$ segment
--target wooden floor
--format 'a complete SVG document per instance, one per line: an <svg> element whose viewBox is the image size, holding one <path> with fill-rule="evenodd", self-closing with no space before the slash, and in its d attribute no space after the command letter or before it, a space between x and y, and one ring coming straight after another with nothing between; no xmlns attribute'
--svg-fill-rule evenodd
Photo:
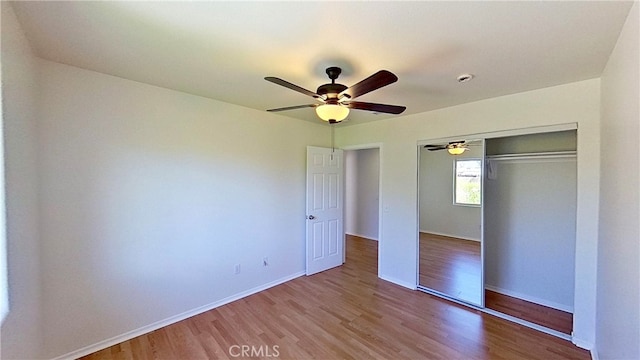
<svg viewBox="0 0 640 360"><path fill-rule="evenodd" d="M419 284L458 299L475 304L480 305L483 286L482 279L482 266L480 242L420 232L420 243Z"/></svg>
<svg viewBox="0 0 640 360"><path fill-rule="evenodd" d="M420 233L420 251L419 284L426 287L465 301L477 304L481 302L480 296L482 291L480 242L472 241L426 233ZM485 307L494 310L567 334L571 334L573 322L573 314L530 302L491 291L485 289Z"/></svg>
<svg viewBox="0 0 640 360"><path fill-rule="evenodd" d="M573 316L571 313L555 309L523 300L487 290L485 290L485 307L494 310L549 328L565 334L571 334L573 327Z"/></svg>
<svg viewBox="0 0 640 360"><path fill-rule="evenodd" d="M311 359L590 359L589 353L576 347L569 342L421 292L407 289L377 278L377 242L350 237L347 241L347 261L343 266L308 277L299 278L90 355L85 359L240 359L252 356L242 356L241 346L254 349L254 358Z"/></svg>

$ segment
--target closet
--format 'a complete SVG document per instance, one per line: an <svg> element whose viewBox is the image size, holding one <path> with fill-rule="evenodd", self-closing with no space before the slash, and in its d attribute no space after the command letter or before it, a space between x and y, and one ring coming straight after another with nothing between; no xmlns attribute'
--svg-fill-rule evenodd
<svg viewBox="0 0 640 360"><path fill-rule="evenodd" d="M484 145L464 152L462 156L482 160L481 202L478 207L457 205L454 198L442 194L451 194L456 181L455 163L464 157L441 152L435 157L434 152L426 152L421 142L419 168L419 213L420 235L419 289L487 310L523 320L525 324L541 327L563 334L571 334L574 292L575 262L577 172L576 163L576 130L495 137L472 137L474 143ZM450 229L446 239L449 244L459 244L454 247L434 249L424 245L425 234L439 234L438 227ZM472 267L447 264L437 259L469 259L470 239L477 245L478 268L470 275ZM439 269L440 283L428 280L433 269ZM464 229L477 229L477 235L464 236ZM466 225L455 225L465 218ZM453 208L451 212L434 210ZM478 280L464 284L470 278ZM432 179L439 178L440 186ZM474 216L463 216L474 211ZM441 277L447 271L446 279Z"/></svg>

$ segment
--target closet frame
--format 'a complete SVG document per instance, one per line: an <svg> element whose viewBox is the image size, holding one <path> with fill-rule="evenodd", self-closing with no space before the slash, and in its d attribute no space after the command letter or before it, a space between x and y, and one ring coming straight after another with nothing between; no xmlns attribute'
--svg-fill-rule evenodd
<svg viewBox="0 0 640 360"><path fill-rule="evenodd" d="M416 231L417 263L416 289L421 291L476 310L508 320L518 324L567 340L572 341L572 335L563 333L492 309L486 308L484 290L485 282L485 216L484 212L485 204L485 171L483 171L481 214L481 258L482 300L480 305L472 304L435 290L419 285L420 250L420 152L423 145L452 141L461 139L482 140L484 152L482 159L483 170L486 170L486 163L488 159L499 161L519 159L538 159L542 157L551 158L563 158L570 157L577 158L577 151L564 151L540 153L526 153L486 156L486 141L492 139L516 136L550 133L574 130L578 131L577 123L562 124L534 127L480 133L455 135L417 141L417 155L416 172L418 188L417 193L417 227ZM577 276L574 269L574 278Z"/></svg>

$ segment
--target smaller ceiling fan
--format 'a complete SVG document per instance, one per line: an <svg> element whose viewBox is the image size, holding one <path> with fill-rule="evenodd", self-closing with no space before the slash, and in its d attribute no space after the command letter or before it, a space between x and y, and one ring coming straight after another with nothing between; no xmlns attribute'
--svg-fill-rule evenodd
<svg viewBox="0 0 640 360"><path fill-rule="evenodd" d="M450 154L455 155L459 155L464 153L468 148L469 144L464 140L459 141L452 141L447 144L427 145L424 146L427 150L432 151L447 150Z"/></svg>
<svg viewBox="0 0 640 360"><path fill-rule="evenodd" d="M330 67L325 70L332 83L320 85L315 93L276 77L265 77L265 80L301 93L316 99L319 103L285 107L281 108L269 109L267 111L274 112L285 111L310 107L315 108L317 115L323 120L327 121L331 124L337 123L345 119L349 113L349 109L363 110L381 113L400 114L407 108L403 106L353 101L353 99L357 97L391 84L398 80L397 76L386 70L381 70L356 84L350 87L334 82L343 71L338 67Z"/></svg>

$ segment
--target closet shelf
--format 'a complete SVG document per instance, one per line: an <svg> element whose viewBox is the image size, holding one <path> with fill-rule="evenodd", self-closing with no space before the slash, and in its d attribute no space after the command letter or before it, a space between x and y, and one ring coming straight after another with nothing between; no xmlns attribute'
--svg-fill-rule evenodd
<svg viewBox="0 0 640 360"><path fill-rule="evenodd" d="M557 152L547 152L525 153L509 154L491 155L487 155L485 159L489 160L499 161L504 160L519 160L542 159L550 159L571 158L575 158L577 153L576 151L559 151Z"/></svg>

